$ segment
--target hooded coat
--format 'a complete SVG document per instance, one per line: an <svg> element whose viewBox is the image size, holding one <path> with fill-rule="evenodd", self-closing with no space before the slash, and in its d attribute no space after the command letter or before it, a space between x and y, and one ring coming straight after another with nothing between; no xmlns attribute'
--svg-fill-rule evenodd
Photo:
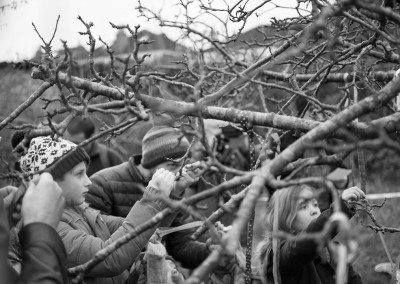
<svg viewBox="0 0 400 284"><path fill-rule="evenodd" d="M61 221L57 229L57 231L65 245L68 257L67 262L67 268L74 267L83 264L88 261L99 251L153 217L163 209L166 205L161 202L152 201L149 192L155 190L148 186L142 199L136 203L129 212L126 218L103 215L97 210L90 208L87 204L77 207L69 207L64 210ZM148 241L155 231L156 225L154 227L140 234L132 240L115 251L99 264L90 271L85 279L86 284L107 284L112 283L117 284L125 282L129 275L128 270L137 257L146 245Z"/></svg>

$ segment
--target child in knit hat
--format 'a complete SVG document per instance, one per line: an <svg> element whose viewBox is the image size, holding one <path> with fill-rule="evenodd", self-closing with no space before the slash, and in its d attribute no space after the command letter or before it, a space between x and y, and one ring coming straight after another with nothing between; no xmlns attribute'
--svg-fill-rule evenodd
<svg viewBox="0 0 400 284"><path fill-rule="evenodd" d="M43 171L50 172L61 188L66 201L66 207L57 230L63 241L68 255L67 268L83 264L91 259L97 252L150 219L166 207L165 203L154 197L158 194L170 195L174 181L174 174L163 169L158 170L153 176L139 201L134 204L125 218L103 215L98 211L91 208L85 203L85 195L92 184L86 173L89 162L89 158L85 151L71 142L60 138L56 139L49 137L38 137L31 140L27 153L20 158L22 172L34 174ZM129 275L128 269L145 246L157 227L154 227L142 233L134 239L115 251L102 262L93 268L85 279L85 283L124 283Z"/></svg>
<svg viewBox="0 0 400 284"><path fill-rule="evenodd" d="M139 165L133 156L128 161L116 166L108 168L94 174L91 178L93 185L86 196L86 200L95 208L107 214L124 217L128 215L128 208L139 201L142 195L140 188L146 185L154 174L160 169L164 169L175 174L180 177L175 182L169 198L179 200L183 198L186 190L194 183L198 181L204 170L203 164L199 162L183 166L185 156L189 150L190 144L183 132L176 128L163 125L152 127L145 135L142 141L142 157ZM204 261L210 252L206 244L189 238L191 231L185 230L172 233L165 237L166 248L168 253L185 268L194 269ZM178 227L188 222L182 214L175 213L164 220L160 226L165 227Z"/></svg>
<svg viewBox="0 0 400 284"><path fill-rule="evenodd" d="M180 130L167 126L155 126L148 131L144 137L142 143L142 158L141 163L142 173L151 177L157 170L163 168L180 176L175 183L170 197L177 199L181 199L185 191L189 186L198 181L203 171L203 166L200 161L190 164L182 165L185 161L181 158L186 155L190 145L188 140Z"/></svg>

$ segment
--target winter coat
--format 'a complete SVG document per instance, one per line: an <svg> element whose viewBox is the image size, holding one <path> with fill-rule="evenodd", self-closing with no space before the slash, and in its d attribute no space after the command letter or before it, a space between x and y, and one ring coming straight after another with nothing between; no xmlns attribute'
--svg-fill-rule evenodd
<svg viewBox="0 0 400 284"><path fill-rule="evenodd" d="M114 241L148 220L165 208L165 206L159 202L152 201L149 192L155 189L147 188L143 198L135 204L125 219L120 217L103 215L98 211L87 206L73 207L66 208L63 213L62 219L57 230L63 241L68 255L67 266L69 268L82 264L88 261L100 250L104 248ZM147 243L149 239L155 231L156 226L141 234L114 252L103 261L92 269L85 280L86 284L95 283L103 284L112 283L116 284L125 282L129 275L128 270Z"/></svg>
<svg viewBox="0 0 400 284"><path fill-rule="evenodd" d="M133 158L130 158L129 161L123 163L116 166L105 169L89 177L93 184L92 184L86 197L86 202L88 202L91 207L97 209L106 214L115 216L126 217L133 205L142 198L143 193L146 183L139 170L135 164Z"/></svg>
<svg viewBox="0 0 400 284"><path fill-rule="evenodd" d="M0 197L0 283L9 284L21 283L28 284L60 284L65 282L66 276L66 270L63 268L66 260L66 253L62 241L54 229L50 226L44 223L33 223L23 227L19 233L19 237L22 248L22 268L19 276L7 261L8 235L9 229L7 215L5 211L3 199Z"/></svg>
<svg viewBox="0 0 400 284"><path fill-rule="evenodd" d="M121 164L124 160L119 153L108 147L95 141L94 140L92 147L88 153L90 157L90 164L87 171L87 175L90 176L95 173L105 168L106 168Z"/></svg>
<svg viewBox="0 0 400 284"><path fill-rule="evenodd" d="M289 241L285 240L280 240L279 268L282 284L335 284L335 269L325 257L319 255L318 248L318 244L311 239ZM306 232L310 233L322 231L325 224L334 211L332 204L329 209L326 210L307 227ZM349 264L348 277L348 284L362 284L361 278L353 269ZM267 279L272 279L273 269L273 253L271 252L269 256L267 271ZM350 218L354 215L354 211L350 210L346 202L342 201L341 207L344 213ZM332 237L338 233L333 232Z"/></svg>
<svg viewBox="0 0 400 284"><path fill-rule="evenodd" d="M124 217L128 213L128 209L138 202L142 196L142 189L147 184L136 165L132 156L128 162L103 170L90 177L92 184L86 197L86 201L94 208L99 210L104 213L112 215ZM193 231L189 230L177 232L168 235L165 240L167 251L174 259L181 263L183 267L191 269L196 268L210 253L207 247L204 243L194 241L189 238ZM175 216L172 221L168 222L163 221L161 226L179 226L185 223L185 217L181 214Z"/></svg>

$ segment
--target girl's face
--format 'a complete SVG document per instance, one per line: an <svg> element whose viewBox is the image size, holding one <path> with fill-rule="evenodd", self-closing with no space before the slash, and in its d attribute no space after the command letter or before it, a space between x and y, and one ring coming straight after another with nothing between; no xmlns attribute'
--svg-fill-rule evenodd
<svg viewBox="0 0 400 284"><path fill-rule="evenodd" d="M310 223L319 216L321 212L318 206L318 203L313 193L310 189L303 189L300 193L298 198L297 205L297 213L294 220L293 219L292 228L296 234L306 230Z"/></svg>
<svg viewBox="0 0 400 284"><path fill-rule="evenodd" d="M85 162L81 162L64 175L62 180L57 181L59 185L62 189L64 197L69 204L74 205L78 205L82 204L85 200L85 195L88 191L88 187L92 184L86 173L87 167Z"/></svg>

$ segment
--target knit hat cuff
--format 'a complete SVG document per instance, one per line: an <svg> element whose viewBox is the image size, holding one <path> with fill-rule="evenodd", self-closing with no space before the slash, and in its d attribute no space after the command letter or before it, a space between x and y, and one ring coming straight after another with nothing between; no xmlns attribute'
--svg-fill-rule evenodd
<svg viewBox="0 0 400 284"><path fill-rule="evenodd" d="M183 146L179 146L175 149L172 149L169 154L164 152L159 154L155 153L152 153L152 155L143 155L141 164L144 168L149 169L150 169L162 163L169 161L168 159L177 159L182 157L186 154L187 150L187 147Z"/></svg>
<svg viewBox="0 0 400 284"><path fill-rule="evenodd" d="M80 148L75 148L70 151L70 152L63 156L54 163L48 167L47 166L47 171L52 174L53 178L56 179L62 178L65 174L66 173L73 168L78 164L83 161L87 163L89 166L90 160L90 158L84 149Z"/></svg>

